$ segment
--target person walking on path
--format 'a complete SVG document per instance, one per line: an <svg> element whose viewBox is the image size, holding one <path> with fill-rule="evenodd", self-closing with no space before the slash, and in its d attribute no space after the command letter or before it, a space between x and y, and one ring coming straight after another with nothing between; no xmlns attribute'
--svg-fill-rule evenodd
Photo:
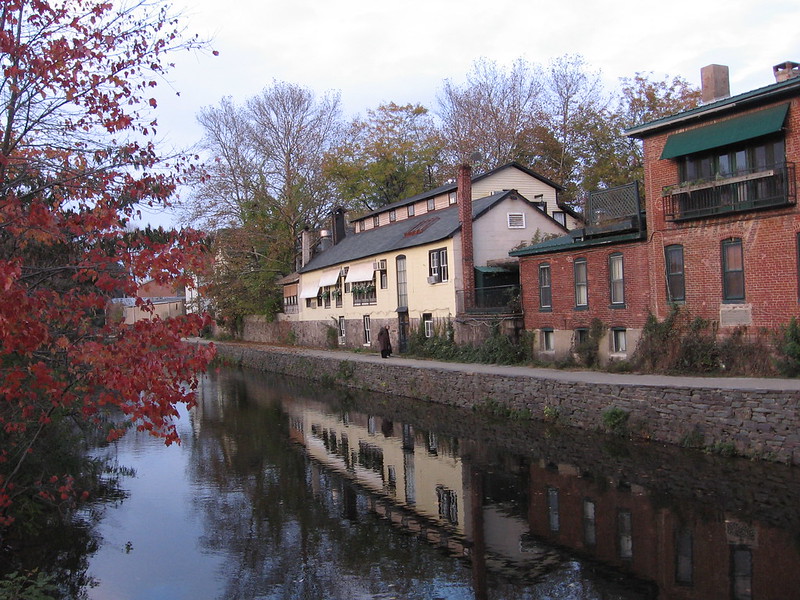
<svg viewBox="0 0 800 600"><path fill-rule="evenodd" d="M382 358L388 358L392 353L392 349L390 337L389 332L389 325L380 328L377 339Z"/></svg>

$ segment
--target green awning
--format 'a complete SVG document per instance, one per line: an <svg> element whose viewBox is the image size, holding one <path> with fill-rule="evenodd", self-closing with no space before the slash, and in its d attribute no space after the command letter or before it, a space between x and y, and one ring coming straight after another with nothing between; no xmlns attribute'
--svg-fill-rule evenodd
<svg viewBox="0 0 800 600"><path fill-rule="evenodd" d="M512 272L507 268L499 266L476 266L475 270L482 273L507 273Z"/></svg>
<svg viewBox="0 0 800 600"><path fill-rule="evenodd" d="M695 153L732 144L776 132L782 128L789 107L787 103L695 129L670 135L662 152L661 159L668 159Z"/></svg>

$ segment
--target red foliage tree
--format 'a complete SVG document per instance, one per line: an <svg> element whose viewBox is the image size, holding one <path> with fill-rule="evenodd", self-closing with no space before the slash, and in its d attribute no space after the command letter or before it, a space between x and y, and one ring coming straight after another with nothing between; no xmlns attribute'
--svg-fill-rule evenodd
<svg viewBox="0 0 800 600"><path fill-rule="evenodd" d="M214 348L192 348L180 340L197 332L203 323L200 316L138 322L131 328L104 318L110 297L121 292L134 296L136 281L146 278L186 285L186 272L199 272L203 259L199 234L186 230L158 236L126 232L126 226L142 205L164 206L191 165L186 157L160 157L151 141L158 123L144 118L156 101L149 96L169 65L165 61L170 51L203 47L197 39L186 39L165 8L146 3L121 8L100 0L2 0L0 7L0 273L0 530L11 523L20 501L60 503L73 497L73 473L59 472L36 456L55 423L75 427L87 424L107 427L110 440L131 424L173 442L178 438L171 420L179 403L193 404L197 374L206 368ZM104 425L111 410L126 417L114 426Z"/></svg>

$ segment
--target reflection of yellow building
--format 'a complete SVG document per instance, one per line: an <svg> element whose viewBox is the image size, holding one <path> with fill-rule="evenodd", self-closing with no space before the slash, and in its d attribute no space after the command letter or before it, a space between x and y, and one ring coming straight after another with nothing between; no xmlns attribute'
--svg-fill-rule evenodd
<svg viewBox="0 0 800 600"><path fill-rule="evenodd" d="M422 516L434 520L460 534L464 533L464 495L463 466L461 460L446 448L440 448L435 437L427 436L423 440L407 426L395 424L381 418L353 415L343 419L325 412L323 405L306 400L299 400L285 406L290 416L295 440L304 444L310 456L323 465L347 476L369 491L388 498Z"/></svg>
<svg viewBox="0 0 800 600"><path fill-rule="evenodd" d="M283 406L289 416L292 440L304 445L310 457L318 464L350 479L369 493L367 508L393 524L419 536L455 555L472 559L475 573L510 570L515 578L523 574L534 577L560 564L564 560L558 551L544 547L532 540L525 517L505 512L502 505L484 503L482 479L460 456L449 439L438 439L435 433L414 431L411 426L357 413L331 414L324 404L305 399L283 399Z"/></svg>

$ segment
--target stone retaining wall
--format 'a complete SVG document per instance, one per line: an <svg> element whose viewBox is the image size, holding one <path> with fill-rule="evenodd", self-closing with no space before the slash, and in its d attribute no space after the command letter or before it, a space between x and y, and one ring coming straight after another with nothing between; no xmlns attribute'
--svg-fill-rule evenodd
<svg viewBox="0 0 800 600"><path fill-rule="evenodd" d="M800 420L797 391L746 390L575 382L516 375L505 375L441 369L434 363L424 368L413 368L389 361L368 361L311 354L292 349L270 348L218 343L218 355L231 363L252 368L316 380L347 387L386 393L467 408L476 408L529 416L535 419L557 419L560 423L581 429L595 431L604 427L604 413L613 407L628 413L627 429L636 436L672 444L735 449L739 454L792 464L800 464Z"/></svg>

